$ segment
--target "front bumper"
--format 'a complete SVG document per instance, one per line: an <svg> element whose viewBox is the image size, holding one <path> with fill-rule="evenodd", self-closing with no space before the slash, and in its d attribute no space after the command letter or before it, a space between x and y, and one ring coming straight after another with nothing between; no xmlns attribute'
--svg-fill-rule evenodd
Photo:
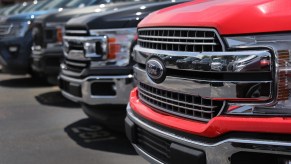
<svg viewBox="0 0 291 164"><path fill-rule="evenodd" d="M133 77L130 73L129 75L107 76L90 76L84 79L77 79L62 75L59 76L59 85L62 91L62 94L69 99L76 102L83 103L90 105L118 105L127 104L130 91L134 86Z"/></svg>
<svg viewBox="0 0 291 164"><path fill-rule="evenodd" d="M0 63L3 67L3 72L11 73L16 74L24 74L29 72L30 68L30 59L31 49L32 39L31 37L28 33L25 37L21 37L3 38L0 39Z"/></svg>
<svg viewBox="0 0 291 164"><path fill-rule="evenodd" d="M216 139L197 136L198 135L184 135L178 131L174 131L170 128L168 129L156 124L152 124L148 121L136 115L129 105L127 111L127 117L125 122L126 130L126 134L132 143L136 151L143 157L151 163L178 163L182 161L186 163L211 164L218 164L239 163L235 154L243 152L244 153L254 154L255 158L261 154L263 154L263 158L268 158L268 155L272 157L271 160L278 160L272 158L277 158L283 162L290 161L287 159L291 159L291 145L290 141L284 140L276 140L275 138L271 139L244 137L244 135L240 135L224 137L217 137ZM162 143L160 146L158 142ZM142 133L141 131L146 131ZM258 159L263 160L265 159Z"/></svg>
<svg viewBox="0 0 291 164"><path fill-rule="evenodd" d="M33 71L37 72L41 74L49 75L53 75L57 76L60 70L60 65L61 61L63 58L63 54L62 47L56 47L52 48L48 48L40 50L33 50L32 53L32 63L31 68L32 66Z"/></svg>

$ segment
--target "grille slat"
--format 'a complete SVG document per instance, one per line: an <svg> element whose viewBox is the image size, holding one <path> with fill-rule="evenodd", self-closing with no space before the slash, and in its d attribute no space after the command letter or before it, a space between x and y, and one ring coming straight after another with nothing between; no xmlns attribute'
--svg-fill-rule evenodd
<svg viewBox="0 0 291 164"><path fill-rule="evenodd" d="M140 46L146 48L161 50L173 51L196 52L211 52L224 51L224 48L218 35L215 30L209 29L205 29L195 28L191 29L185 28L167 28L163 29L155 28L145 28L138 31L139 35L138 41Z"/></svg>
<svg viewBox="0 0 291 164"><path fill-rule="evenodd" d="M165 42L164 40L163 44L167 44L180 45L218 45L215 43L198 43L182 42L179 41L175 42ZM139 39L139 41L147 42L152 43L160 43L160 41L149 40ZM154 46L158 46L154 44L151 44L153 49ZM178 51L182 51L179 49L179 45L178 47Z"/></svg>
<svg viewBox="0 0 291 164"><path fill-rule="evenodd" d="M70 29L66 28L65 33L66 36L88 36L89 34L89 32L85 29Z"/></svg>
<svg viewBox="0 0 291 164"><path fill-rule="evenodd" d="M223 110L224 105L224 101L217 101L203 98L198 96L179 93L164 90L149 86L143 83L139 83L139 97L143 103L144 103L164 112L170 113L179 116L196 120L203 121L207 122L208 121L219 114L221 110Z"/></svg>
<svg viewBox="0 0 291 164"><path fill-rule="evenodd" d="M141 88L140 89L142 92L142 94L147 95L147 96L152 98L155 99L154 97L160 98L161 99L165 99L167 101L171 101L178 104L181 103L183 103L185 105L192 105L196 107L199 107L212 109L216 107L217 106L211 106L201 105L197 104L189 103L185 100L184 101L172 99L173 98L162 97L164 96L157 95L157 93L153 93L152 95L152 93L145 90ZM168 103L169 104L168 102L164 102L164 103ZM190 109L193 110L195 109Z"/></svg>
<svg viewBox="0 0 291 164"><path fill-rule="evenodd" d="M66 69L72 72L81 73L82 71L88 67L89 67L89 62L87 61L77 61L73 60L65 59L64 63L66 64Z"/></svg>

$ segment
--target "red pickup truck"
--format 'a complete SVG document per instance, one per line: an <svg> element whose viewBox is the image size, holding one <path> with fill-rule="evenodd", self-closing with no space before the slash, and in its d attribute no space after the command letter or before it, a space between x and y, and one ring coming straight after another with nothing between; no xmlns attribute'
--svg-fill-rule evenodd
<svg viewBox="0 0 291 164"><path fill-rule="evenodd" d="M138 45L134 48L133 57L137 63L134 67L134 74L138 87L131 92L130 101L127 109L126 128L126 133L138 153L152 163L195 163L200 164L209 163L213 164L264 163L276 163L280 164L291 163L291 47L291 0L197 0L163 9L149 15L138 25Z"/></svg>

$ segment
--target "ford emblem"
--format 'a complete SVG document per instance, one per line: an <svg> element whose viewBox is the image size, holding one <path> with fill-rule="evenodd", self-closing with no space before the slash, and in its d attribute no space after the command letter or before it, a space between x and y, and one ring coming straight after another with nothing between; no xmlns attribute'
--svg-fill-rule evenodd
<svg viewBox="0 0 291 164"><path fill-rule="evenodd" d="M146 64L146 69L147 73L151 80L157 83L160 83L164 81L166 76L166 71L165 67L163 63L160 59L156 58L152 58L148 60Z"/></svg>

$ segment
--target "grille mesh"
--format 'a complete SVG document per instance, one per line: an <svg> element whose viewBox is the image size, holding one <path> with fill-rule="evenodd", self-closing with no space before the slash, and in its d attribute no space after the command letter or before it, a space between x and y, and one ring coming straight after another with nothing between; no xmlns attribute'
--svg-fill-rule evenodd
<svg viewBox="0 0 291 164"><path fill-rule="evenodd" d="M216 32L210 29L185 29L181 28L177 29L172 29L168 28L164 29L156 29L146 28L144 29L139 29L138 34L138 41L140 46L146 48L161 50L173 51L196 52L210 52L223 51L223 47Z"/></svg>
<svg viewBox="0 0 291 164"><path fill-rule="evenodd" d="M206 99L199 96L196 96L164 90L153 87L140 82L139 87L139 97L142 102L159 110L179 116L189 118L195 120L204 121L206 122L218 115L221 110L223 110L224 105L224 101L215 101L210 99Z"/></svg>

